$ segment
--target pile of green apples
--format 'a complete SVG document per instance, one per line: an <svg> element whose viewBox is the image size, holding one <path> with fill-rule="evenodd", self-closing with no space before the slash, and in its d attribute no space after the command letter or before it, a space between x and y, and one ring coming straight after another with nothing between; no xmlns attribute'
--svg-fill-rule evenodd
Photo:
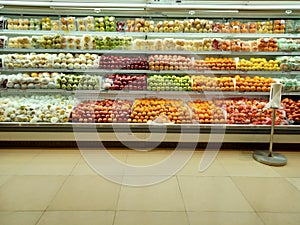
<svg viewBox="0 0 300 225"><path fill-rule="evenodd" d="M59 34L56 34L52 35L34 36L31 39L31 46L34 48L39 49L37 48L50 49L61 49L62 47L62 36Z"/></svg>
<svg viewBox="0 0 300 225"><path fill-rule="evenodd" d="M105 32L112 32L116 31L116 24L115 17L111 16L106 16L104 17L96 17L95 20L95 29L96 31Z"/></svg>
<svg viewBox="0 0 300 225"><path fill-rule="evenodd" d="M62 74L61 76L56 79L57 84L57 88L59 89L70 90L77 90L79 84L82 77L81 75L69 74Z"/></svg>
<svg viewBox="0 0 300 225"><path fill-rule="evenodd" d="M95 36L94 39L96 43L96 49L105 49L109 50L114 49L128 49L132 46L132 42L133 38L129 36L128 37L124 36L121 37L117 36L113 37L105 36Z"/></svg>
<svg viewBox="0 0 300 225"><path fill-rule="evenodd" d="M58 89L62 89L70 91L73 90L99 90L99 77L85 74L86 75L67 74L63 74L58 78L56 79L57 87Z"/></svg>
<svg viewBox="0 0 300 225"><path fill-rule="evenodd" d="M148 78L147 83L148 84L147 89L150 91L191 91L192 89L192 81L189 75L182 76L168 75L153 75Z"/></svg>

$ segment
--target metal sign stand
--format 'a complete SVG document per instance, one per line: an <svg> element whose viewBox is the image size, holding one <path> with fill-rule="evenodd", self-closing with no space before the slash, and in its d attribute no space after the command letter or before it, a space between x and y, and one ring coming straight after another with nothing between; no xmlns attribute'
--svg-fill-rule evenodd
<svg viewBox="0 0 300 225"><path fill-rule="evenodd" d="M268 102L267 107L272 109L272 120L271 129L270 140L269 151L255 151L253 154L253 158L259 162L272 166L283 166L287 164L287 158L283 155L277 153L273 153L273 147L274 129L276 117L276 110L280 108L281 108L281 94L282 84L280 83L273 83L272 85L271 83L270 95L269 104Z"/></svg>
<svg viewBox="0 0 300 225"><path fill-rule="evenodd" d="M277 108L273 108L272 106L272 122L271 129L270 140L269 151L255 151L253 154L253 158L259 162L260 162L267 165L274 166L283 166L287 164L287 159L284 155L277 153L273 153L273 144L274 128L275 124L276 112Z"/></svg>

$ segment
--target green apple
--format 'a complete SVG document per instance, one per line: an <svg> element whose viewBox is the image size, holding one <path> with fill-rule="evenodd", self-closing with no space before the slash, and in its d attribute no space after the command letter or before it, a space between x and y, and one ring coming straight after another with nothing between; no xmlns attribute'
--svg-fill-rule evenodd
<svg viewBox="0 0 300 225"><path fill-rule="evenodd" d="M64 76L61 80L61 84L62 83L64 84L68 82L67 81Z"/></svg>
<svg viewBox="0 0 300 225"><path fill-rule="evenodd" d="M70 84L69 83L66 87L67 90L71 90L72 89L72 85Z"/></svg>

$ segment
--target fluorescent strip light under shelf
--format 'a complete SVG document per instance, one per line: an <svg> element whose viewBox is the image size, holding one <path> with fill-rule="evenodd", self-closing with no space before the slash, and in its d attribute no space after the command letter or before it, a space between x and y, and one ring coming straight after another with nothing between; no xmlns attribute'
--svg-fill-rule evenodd
<svg viewBox="0 0 300 225"><path fill-rule="evenodd" d="M239 13L239 10L195 10L195 13Z"/></svg>
<svg viewBox="0 0 300 225"><path fill-rule="evenodd" d="M99 10L99 12L104 11L143 11L146 9L142 8L96 8L80 7L71 7L73 6L67 7L62 7L50 6L51 9L56 10L96 10L94 11Z"/></svg>

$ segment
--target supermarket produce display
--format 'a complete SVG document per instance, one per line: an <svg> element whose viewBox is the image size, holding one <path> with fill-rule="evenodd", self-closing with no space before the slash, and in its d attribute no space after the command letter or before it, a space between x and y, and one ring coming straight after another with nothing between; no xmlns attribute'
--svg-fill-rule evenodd
<svg viewBox="0 0 300 225"><path fill-rule="evenodd" d="M263 126L266 131L271 123L271 110L266 107L272 82L279 82L283 84L282 109L277 110L275 125L287 128L300 123L299 99L300 89L300 20L294 18L282 19L244 19L232 18L228 19L184 18L150 18L118 17L118 15L102 15L97 16L33 16L3 15L0 19L0 28L2 32L0 39L0 124L23 124L32 125L45 124L59 129L60 124L71 125L129 124L127 126L151 125L159 121L170 126L204 126L225 125L229 126L239 125L256 127Z"/></svg>
<svg viewBox="0 0 300 225"><path fill-rule="evenodd" d="M1 44L1 48L7 47L9 48L32 49L58 49L85 50L111 50L115 49L134 50L154 50L158 51L162 50L169 51L215 51L250 52L288 52L299 51L300 47L300 43L299 39L289 38L255 38L252 40L243 40L243 36L240 36L240 39L227 39L228 36L220 37L216 33L211 34L211 37L194 39L176 38L169 38L141 39L140 36L144 36L147 34L141 33L134 34L125 32L121 35L112 31L106 35L104 31L100 36L95 32L89 32L89 34L82 35L80 32L73 32L73 36L52 32L46 35L40 32L41 35L8 37L4 36L0 36ZM15 34L15 31L4 30L7 33ZM34 31L22 31L25 33L34 34ZM197 37L194 33L192 37ZM164 36L168 34L160 34Z"/></svg>
<svg viewBox="0 0 300 225"><path fill-rule="evenodd" d="M67 122L69 118L70 113L73 107L73 102L74 98L71 96L66 97L58 95L46 95L42 96L36 95L32 95L30 96L17 96L1 97L0 103L1 122L24 122L35 123L39 122L58 123Z"/></svg>
<svg viewBox="0 0 300 225"><path fill-rule="evenodd" d="M219 99L207 101L200 100L190 101L185 101L177 99L151 98L120 99L86 100L77 102L73 96L48 95L42 96L36 95L26 96L27 97L12 96L0 98L1 106L1 113L0 122L52 122L50 123L65 122L96 123L146 123L154 121L161 114L166 115L170 121L176 124L216 124L220 123L235 124L242 124L265 125L270 124L271 120L271 109L266 109L267 100L259 98L233 98ZM299 102L288 98L282 100L284 108L277 111L276 125L287 125L288 123L299 122Z"/></svg>

